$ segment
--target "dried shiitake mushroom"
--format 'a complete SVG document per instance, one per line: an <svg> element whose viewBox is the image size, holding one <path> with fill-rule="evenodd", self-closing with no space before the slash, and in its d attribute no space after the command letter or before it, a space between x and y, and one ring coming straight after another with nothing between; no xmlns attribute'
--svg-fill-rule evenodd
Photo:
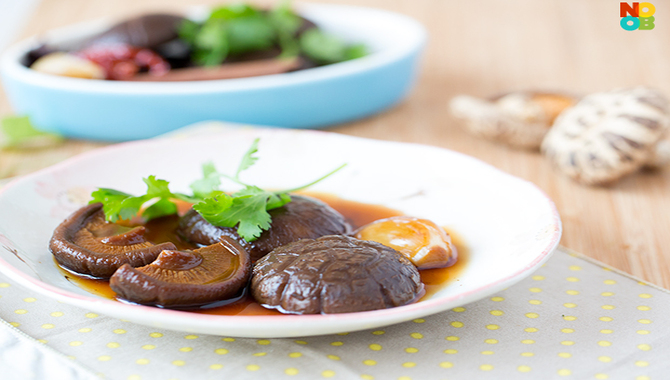
<svg viewBox="0 0 670 380"><path fill-rule="evenodd" d="M527 92L514 92L501 96L488 99L484 99L463 95L453 98L450 103L450 110L455 117L462 119L467 130L475 135L506 143L511 146L532 149L538 149L545 135L551 127L555 119L562 111L576 103L576 98L558 93L525 91Z"/></svg>
<svg viewBox="0 0 670 380"><path fill-rule="evenodd" d="M251 262L249 254L231 238L223 237L218 243L191 251L168 250L161 252L157 259L149 265L137 268L125 265L118 269L110 279L110 286L120 298L140 304L177 308L192 307L232 298L238 295L247 284L251 271Z"/></svg>
<svg viewBox="0 0 670 380"><path fill-rule="evenodd" d="M49 245L50 250L60 265L78 273L101 278L108 278L120 267L125 264L135 267L149 264L164 250L172 250L177 249L173 243L164 243L155 245L144 239L145 228L141 226L132 228L105 221L101 202L83 207L78 210L61 223L55 230Z"/></svg>
<svg viewBox="0 0 670 380"><path fill-rule="evenodd" d="M583 98L578 104L561 114L542 144L542 150L558 169L575 180L588 184L605 184L610 183L644 166L659 166L668 161L668 142L660 144L670 125L668 101L661 93L654 89L638 87L592 94Z"/></svg>

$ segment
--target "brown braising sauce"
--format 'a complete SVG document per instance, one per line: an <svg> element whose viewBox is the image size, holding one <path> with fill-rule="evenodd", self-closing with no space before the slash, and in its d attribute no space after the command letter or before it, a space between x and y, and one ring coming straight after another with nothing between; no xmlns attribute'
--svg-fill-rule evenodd
<svg viewBox="0 0 670 380"><path fill-rule="evenodd" d="M400 212L383 206L369 204L346 200L333 195L321 193L305 193L303 194L319 199L332 207L343 215L354 229L376 220L395 216L404 215ZM422 298L422 300L431 296L459 275L467 263L468 259L468 250L461 238L452 231L448 231L458 251L458 261L450 267L446 268L429 269L420 271L421 279L425 286L426 293ZM175 215L152 220L145 225L147 230L145 236L147 240L157 243L171 241L180 249L194 249L198 247L181 238L175 231L179 218ZM262 307L248 294L235 302L224 306L187 310L190 312L219 315L270 315L283 316L280 312ZM110 299L115 299L115 294L111 289L107 280L99 280L79 276L63 269L58 267L68 280L91 293ZM179 207L181 213L185 211L184 207Z"/></svg>

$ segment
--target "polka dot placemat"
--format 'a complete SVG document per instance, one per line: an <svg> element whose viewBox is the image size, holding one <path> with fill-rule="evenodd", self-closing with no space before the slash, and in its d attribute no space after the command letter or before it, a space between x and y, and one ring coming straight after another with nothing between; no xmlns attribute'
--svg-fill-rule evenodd
<svg viewBox="0 0 670 380"><path fill-rule="evenodd" d="M188 334L151 328L100 315L61 303L31 292L0 276L0 317L38 341L107 379L131 380L150 379L398 379L627 379L634 380L667 379L670 372L670 325L664 321L670 310L670 294L666 291L633 279L569 251L560 248L547 263L530 277L499 294L443 313L380 329L326 336L289 339L246 339Z"/></svg>

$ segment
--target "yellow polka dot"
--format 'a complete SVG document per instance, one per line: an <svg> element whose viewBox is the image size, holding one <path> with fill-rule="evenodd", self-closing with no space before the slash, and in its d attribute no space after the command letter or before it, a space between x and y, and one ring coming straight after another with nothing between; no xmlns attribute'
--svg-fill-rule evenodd
<svg viewBox="0 0 670 380"><path fill-rule="evenodd" d="M608 363L612 361L612 358L608 356L600 356L599 355L598 360L605 363Z"/></svg>
<svg viewBox="0 0 670 380"><path fill-rule="evenodd" d="M183 347L178 350L181 352L190 352L194 349L191 347ZM256 356L256 354L253 355Z"/></svg>
<svg viewBox="0 0 670 380"><path fill-rule="evenodd" d="M571 295L576 295L580 294L580 292L576 290L568 290L567 289L566 294Z"/></svg>
<svg viewBox="0 0 670 380"><path fill-rule="evenodd" d="M188 335L184 336L184 340L185 339L189 340L198 339L198 336L196 335Z"/></svg>
<svg viewBox="0 0 670 380"><path fill-rule="evenodd" d="M256 343L260 345L270 345L271 342L268 340L257 340L257 342Z"/></svg>
<svg viewBox="0 0 670 380"><path fill-rule="evenodd" d="M218 370L224 367L223 365L219 364L213 364L208 367L213 370Z"/></svg>
<svg viewBox="0 0 670 380"><path fill-rule="evenodd" d="M414 319L413 322L416 323L421 324L419 323L424 323L425 321L425 319L424 319L418 318L420 319Z"/></svg>
<svg viewBox="0 0 670 380"><path fill-rule="evenodd" d="M400 378L399 376L397 380L412 380L411 377L407 376L401 376Z"/></svg>
<svg viewBox="0 0 670 380"><path fill-rule="evenodd" d="M634 379L637 380L650 380L650 378L651 377L647 376L641 375L643 376L638 376Z"/></svg>
<svg viewBox="0 0 670 380"><path fill-rule="evenodd" d="M638 329L637 334L643 335L647 335L651 332L648 330L639 330Z"/></svg>
<svg viewBox="0 0 670 380"><path fill-rule="evenodd" d="M464 324L463 323L458 321L453 321L455 322L451 322L451 326L458 328L460 328L464 326Z"/></svg>
<svg viewBox="0 0 670 380"><path fill-rule="evenodd" d="M331 360L340 360L340 357L335 355L327 355L327 358Z"/></svg>
<svg viewBox="0 0 670 380"><path fill-rule="evenodd" d="M650 364L646 361L636 361L635 364L636 366L641 367L645 367L649 365Z"/></svg>
<svg viewBox="0 0 670 380"><path fill-rule="evenodd" d="M234 342L235 340L234 338L226 337L225 337L221 339L222 341L229 342Z"/></svg>
<svg viewBox="0 0 670 380"><path fill-rule="evenodd" d="M607 322L609 322L613 320L613 318L609 317L600 317L599 320Z"/></svg>
<svg viewBox="0 0 670 380"><path fill-rule="evenodd" d="M542 304L542 301L538 300L529 300L528 302L531 304L535 305L539 305Z"/></svg>
<svg viewBox="0 0 670 380"><path fill-rule="evenodd" d="M613 333L613 330L609 329L604 329L600 330L600 333L606 334L610 334Z"/></svg>
<svg viewBox="0 0 670 380"><path fill-rule="evenodd" d="M293 341L297 344L303 345L307 345L308 343L306 341L298 340Z"/></svg>
<svg viewBox="0 0 670 380"><path fill-rule="evenodd" d="M652 321L648 319L642 319L638 320L639 323L644 324L648 324L652 323Z"/></svg>
<svg viewBox="0 0 670 380"><path fill-rule="evenodd" d="M546 278L543 276L539 275L536 275L532 276L532 279L538 281L543 280Z"/></svg>
<svg viewBox="0 0 670 380"><path fill-rule="evenodd" d="M569 265L569 269L573 271L578 271L582 269L580 266L575 265L571 265L570 267Z"/></svg>
<svg viewBox="0 0 670 380"><path fill-rule="evenodd" d="M105 355L103 355L96 358L100 361L108 361L112 359L111 356Z"/></svg>
<svg viewBox="0 0 670 380"><path fill-rule="evenodd" d="M593 377L598 380L605 380L609 378L610 377L606 374L600 373L597 374Z"/></svg>
<svg viewBox="0 0 670 380"><path fill-rule="evenodd" d="M299 373L298 369L292 367L285 369L284 373L291 376L296 375Z"/></svg>
<svg viewBox="0 0 670 380"><path fill-rule="evenodd" d="M155 345L147 344L148 345L144 345L140 348L147 350L151 350L156 348L156 346Z"/></svg>
<svg viewBox="0 0 670 380"><path fill-rule="evenodd" d="M561 369L557 371L557 374L560 376L567 376L571 375L571 371L567 369Z"/></svg>
<svg viewBox="0 0 670 380"><path fill-rule="evenodd" d="M42 339L38 339L38 342L45 344L47 343L47 340Z"/></svg>
<svg viewBox="0 0 670 380"><path fill-rule="evenodd" d="M638 297L646 299L654 297L650 294L646 293L642 293L638 295L640 296Z"/></svg>
<svg viewBox="0 0 670 380"><path fill-rule="evenodd" d="M292 358L298 358L302 356L302 353L298 352L291 352L293 353L289 353L288 356Z"/></svg>
<svg viewBox="0 0 670 380"><path fill-rule="evenodd" d="M373 366L377 364L377 362L373 360L367 359L368 360L364 360L363 363L364 364L368 366Z"/></svg>
<svg viewBox="0 0 670 380"><path fill-rule="evenodd" d="M342 332L344 333L339 333L336 335L345 336L349 334L350 333L346 332Z"/></svg>
<svg viewBox="0 0 670 380"><path fill-rule="evenodd" d="M602 295L600 296L609 297L614 295L614 293L612 292L604 292L600 294Z"/></svg>
<svg viewBox="0 0 670 380"><path fill-rule="evenodd" d="M521 340L521 343L526 344L534 344L535 342L534 340L526 339L525 340Z"/></svg>
<svg viewBox="0 0 670 380"><path fill-rule="evenodd" d="M90 312L85 314L85 317L88 318L92 319L93 318L97 318L99 314L91 313Z"/></svg>
<svg viewBox="0 0 670 380"><path fill-rule="evenodd" d="M599 340L598 345L604 347L608 347L612 345L612 343L608 341L600 341Z"/></svg>
<svg viewBox="0 0 670 380"><path fill-rule="evenodd" d="M451 368L453 367L453 363L451 362L443 362L439 363L440 367L445 368Z"/></svg>
<svg viewBox="0 0 670 380"><path fill-rule="evenodd" d="M127 380L140 380L142 379L140 375L135 375L137 374L128 376Z"/></svg>
<svg viewBox="0 0 670 380"><path fill-rule="evenodd" d="M616 281L614 280L608 279L610 280L604 280L603 283L607 285L611 285L616 284Z"/></svg>
<svg viewBox="0 0 670 380"><path fill-rule="evenodd" d="M534 356L534 353L530 352L522 352L520 355L524 357L530 357Z"/></svg>
<svg viewBox="0 0 670 380"><path fill-rule="evenodd" d="M537 332L538 330L537 328L529 327L530 328L525 328L524 331L532 333Z"/></svg>
<svg viewBox="0 0 670 380"><path fill-rule="evenodd" d="M563 319L567 321L572 321L577 320L577 317L573 316L565 315L567 316L563 316Z"/></svg>
<svg viewBox="0 0 670 380"><path fill-rule="evenodd" d="M150 363L150 360L145 358L141 358L141 359L136 360L136 363L141 365L145 365Z"/></svg>
<svg viewBox="0 0 670 380"><path fill-rule="evenodd" d="M566 328L559 330L564 333L572 333L576 330L569 328Z"/></svg>
<svg viewBox="0 0 670 380"><path fill-rule="evenodd" d="M643 351L647 351L651 350L651 346L648 344L640 344L636 347L639 349Z"/></svg>
<svg viewBox="0 0 670 380"><path fill-rule="evenodd" d="M532 319L540 317L538 313L530 312L531 313L527 313L524 315L528 318L532 318Z"/></svg>
<svg viewBox="0 0 670 380"><path fill-rule="evenodd" d="M260 369L260 366L255 364L250 364L246 366L246 369L249 371L256 371Z"/></svg>
<svg viewBox="0 0 670 380"><path fill-rule="evenodd" d="M228 353L230 351L224 348L219 348L214 350L215 353L220 355L224 355Z"/></svg>
<svg viewBox="0 0 670 380"><path fill-rule="evenodd" d="M154 332L152 333L150 333L149 336L153 338L158 338L163 337L163 334L162 333Z"/></svg>
<svg viewBox="0 0 670 380"><path fill-rule="evenodd" d="M580 281L579 278L573 277L567 277L566 280L570 282L578 282Z"/></svg>
<svg viewBox="0 0 670 380"><path fill-rule="evenodd" d="M572 356L572 354L565 352L560 352L562 353L558 353L558 356L562 358L571 358Z"/></svg>
<svg viewBox="0 0 670 380"><path fill-rule="evenodd" d="M335 346L342 346L344 343L340 341L333 341L335 342L331 342L330 345Z"/></svg>
<svg viewBox="0 0 670 380"><path fill-rule="evenodd" d="M55 325L54 324L46 323L48 324L43 324L41 327L44 329L51 329L55 327Z"/></svg>
<svg viewBox="0 0 670 380"><path fill-rule="evenodd" d="M127 331L123 329L116 329L112 331L116 334L125 334Z"/></svg>
<svg viewBox="0 0 670 380"><path fill-rule="evenodd" d="M499 326L494 324L490 324L485 327L490 330L495 330L499 329Z"/></svg>
<svg viewBox="0 0 670 380"><path fill-rule="evenodd" d="M23 301L28 303L32 303L37 301L36 299L32 297L27 297L29 298L24 298Z"/></svg>
<svg viewBox="0 0 670 380"><path fill-rule="evenodd" d="M494 339L487 339L486 338L485 343L490 344L497 344L498 342L498 340Z"/></svg>
<svg viewBox="0 0 670 380"><path fill-rule="evenodd" d="M494 351L481 351L481 354L484 355L493 355L494 353Z"/></svg>
<svg viewBox="0 0 670 380"><path fill-rule="evenodd" d="M416 363L412 362L406 362L402 364L403 367L408 368L412 368L416 366Z"/></svg>
<svg viewBox="0 0 670 380"><path fill-rule="evenodd" d="M419 351L417 348L411 347L409 347L405 349L405 352L410 353L415 353Z"/></svg>
<svg viewBox="0 0 670 380"><path fill-rule="evenodd" d="M79 341L71 341L69 344L69 345L74 347L79 346L83 344L83 342Z"/></svg>
<svg viewBox="0 0 670 380"><path fill-rule="evenodd" d="M561 345L567 346L571 346L575 344L575 342L573 341L566 340L564 341L560 341Z"/></svg>
<svg viewBox="0 0 670 380"><path fill-rule="evenodd" d="M6 288L12 286L9 283L3 282L1 283L0 284L0 288Z"/></svg>
<svg viewBox="0 0 670 380"><path fill-rule="evenodd" d="M449 336L445 338L446 340L451 341L458 341L460 338L456 336Z"/></svg>
<svg viewBox="0 0 670 380"><path fill-rule="evenodd" d="M28 313L28 311L24 309L18 309L14 311L17 314L22 315Z"/></svg>
<svg viewBox="0 0 670 380"><path fill-rule="evenodd" d="M385 334L385 331L379 330L375 331L373 331L372 334L375 335L381 335Z"/></svg>
<svg viewBox="0 0 670 380"><path fill-rule="evenodd" d="M637 306L637 309L641 311L647 311L651 309L649 306L645 306L641 305L642 306Z"/></svg>
<svg viewBox="0 0 670 380"><path fill-rule="evenodd" d="M615 306L611 305L605 305L601 306L601 308L607 310L611 310L615 309Z"/></svg>
<svg viewBox="0 0 670 380"><path fill-rule="evenodd" d="M520 372L527 372L531 371L531 368L529 366L523 365L521 365L517 367L517 370Z"/></svg>
<svg viewBox="0 0 670 380"><path fill-rule="evenodd" d="M424 336L422 334L415 332L413 333L411 333L410 336L415 339L422 339Z"/></svg>
<svg viewBox="0 0 670 380"><path fill-rule="evenodd" d="M504 312L500 310L492 310L491 309L490 314L496 316L500 316L504 314Z"/></svg>
<svg viewBox="0 0 670 380"><path fill-rule="evenodd" d="M19 327L20 325L20 323L16 322L9 322L11 326L12 325L14 327Z"/></svg>
<svg viewBox="0 0 670 380"><path fill-rule="evenodd" d="M496 302L500 302L505 300L504 299L503 297L495 296L497 297L493 297L489 300Z"/></svg>
<svg viewBox="0 0 670 380"><path fill-rule="evenodd" d="M452 311L457 312L464 312L466 309L463 307L455 307L457 308L453 308Z"/></svg>
<svg viewBox="0 0 670 380"><path fill-rule="evenodd" d="M447 349L443 351L445 352L443 353L450 354L455 354L459 352L455 349Z"/></svg>
<svg viewBox="0 0 670 380"><path fill-rule="evenodd" d="M361 379L366 380L374 380L374 376L369 375L365 374L363 374L362 376L361 374Z"/></svg>
<svg viewBox="0 0 670 380"><path fill-rule="evenodd" d="M574 303L564 303L563 306L567 308L574 308L578 306Z"/></svg>
<svg viewBox="0 0 670 380"><path fill-rule="evenodd" d="M106 345L109 348L116 348L120 347L120 344L116 342L111 342Z"/></svg>
<svg viewBox="0 0 670 380"><path fill-rule="evenodd" d="M178 366L180 367L185 365L186 363L185 361L181 360L176 360L172 362L173 365Z"/></svg>
<svg viewBox="0 0 670 380"><path fill-rule="evenodd" d="M59 311L55 312L52 312L50 315L53 317L60 317L64 315L64 313Z"/></svg>
<svg viewBox="0 0 670 380"><path fill-rule="evenodd" d="M84 333L87 333L93 330L90 328L82 328L77 331Z"/></svg>
<svg viewBox="0 0 670 380"><path fill-rule="evenodd" d="M322 377L326 378L330 378L335 376L335 372L331 370L326 370L321 373Z"/></svg>
<svg viewBox="0 0 670 380"><path fill-rule="evenodd" d="M382 346L379 344L371 344L367 347L372 350L374 351L378 351L382 350Z"/></svg>
<svg viewBox="0 0 670 380"><path fill-rule="evenodd" d="M493 370L494 367L492 365L488 364L484 364L480 366L480 369L484 371L489 371Z"/></svg>
<svg viewBox="0 0 670 380"><path fill-rule="evenodd" d="M542 291L542 289L536 287L533 287L529 288L529 291L535 293L543 292Z"/></svg>

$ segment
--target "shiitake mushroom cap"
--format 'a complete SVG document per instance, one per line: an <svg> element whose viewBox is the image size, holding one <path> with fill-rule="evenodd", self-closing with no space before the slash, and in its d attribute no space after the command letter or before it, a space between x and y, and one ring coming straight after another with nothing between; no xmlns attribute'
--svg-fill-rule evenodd
<svg viewBox="0 0 670 380"><path fill-rule="evenodd" d="M144 239L145 228L141 226L133 228L124 227L105 221L104 215L101 203L95 203L81 208L64 220L55 230L49 244L49 249L60 265L76 273L101 278L108 278L120 267L125 264L133 267L146 265L153 261L164 250L172 250L177 249L173 243L152 244Z"/></svg>
<svg viewBox="0 0 670 380"><path fill-rule="evenodd" d="M137 268L125 265L118 269L110 279L110 285L120 298L136 303L171 308L185 308L199 306L235 297L246 287L251 271L251 260L245 249L232 239L222 238L218 243L191 251L168 250L161 252L155 261L148 265Z"/></svg>
<svg viewBox="0 0 670 380"><path fill-rule="evenodd" d="M314 239L326 235L342 235L350 233L351 228L342 215L326 204L316 199L310 197L291 195L292 201L281 207L269 211L272 218L271 227L262 233L259 238L252 242L248 242L238 235L235 228L223 227L216 227L205 220L202 216L192 209L187 212L180 220L178 232L186 239L197 244L207 245L214 244L224 237L234 239L248 251L253 261L256 261L277 247L302 239Z"/></svg>
<svg viewBox="0 0 670 380"><path fill-rule="evenodd" d="M315 240L305 239L279 247L258 261L254 267L251 282L251 291L254 298L264 307L277 309L282 312L297 314L323 314L355 312L389 308L404 305L418 299L424 293L424 287L417 269L407 258L393 249L376 242L360 240L349 236L334 235L321 237Z"/></svg>

